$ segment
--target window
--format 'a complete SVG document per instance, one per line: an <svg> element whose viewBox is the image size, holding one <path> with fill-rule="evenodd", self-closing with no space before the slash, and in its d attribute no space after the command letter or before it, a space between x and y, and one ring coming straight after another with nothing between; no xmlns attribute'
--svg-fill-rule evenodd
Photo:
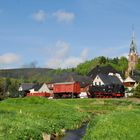
<svg viewBox="0 0 140 140"><path fill-rule="evenodd" d="M99 82L99 85L101 85L101 82Z"/></svg>

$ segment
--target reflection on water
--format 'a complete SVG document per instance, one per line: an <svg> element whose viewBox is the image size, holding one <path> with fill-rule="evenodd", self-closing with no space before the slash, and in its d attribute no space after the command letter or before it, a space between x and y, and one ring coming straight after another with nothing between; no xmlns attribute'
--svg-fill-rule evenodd
<svg viewBox="0 0 140 140"><path fill-rule="evenodd" d="M87 126L87 123L85 123L81 126L83 127L78 128L80 129L66 131L65 136L61 137L58 137L54 140L81 140L85 134Z"/></svg>

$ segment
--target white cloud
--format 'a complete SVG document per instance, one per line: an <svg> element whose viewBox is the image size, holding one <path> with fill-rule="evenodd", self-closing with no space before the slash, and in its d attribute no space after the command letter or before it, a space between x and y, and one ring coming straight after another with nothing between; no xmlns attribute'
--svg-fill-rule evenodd
<svg viewBox="0 0 140 140"><path fill-rule="evenodd" d="M63 10L59 10L54 13L53 14L54 17L56 17L57 21L62 22L68 22L66 23L72 22L75 18L75 17L74 13L70 12L62 11Z"/></svg>
<svg viewBox="0 0 140 140"><path fill-rule="evenodd" d="M70 56L70 45L67 43L63 41L59 41L56 43L56 47L55 45L54 49L50 55L49 53L49 59L47 61L46 66L50 68L70 68L75 67L80 63L84 62L85 61L88 54L88 48L83 49L81 53L80 52L79 56L75 57L76 56Z"/></svg>
<svg viewBox="0 0 140 140"><path fill-rule="evenodd" d="M0 55L0 64L12 64L18 62L20 60L20 56L16 54L12 53L5 53L7 54Z"/></svg>
<svg viewBox="0 0 140 140"><path fill-rule="evenodd" d="M32 17L33 19L39 22L44 22L47 18L47 13L46 12L42 10L39 10L33 14Z"/></svg>

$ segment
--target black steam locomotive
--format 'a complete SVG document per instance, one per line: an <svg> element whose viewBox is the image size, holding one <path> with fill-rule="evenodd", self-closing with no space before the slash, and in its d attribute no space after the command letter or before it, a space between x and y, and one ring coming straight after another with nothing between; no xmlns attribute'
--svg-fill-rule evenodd
<svg viewBox="0 0 140 140"><path fill-rule="evenodd" d="M124 85L120 84L111 84L109 85L103 85L95 86L93 85L89 87L89 91L91 99L92 98L117 98L124 97L125 91Z"/></svg>

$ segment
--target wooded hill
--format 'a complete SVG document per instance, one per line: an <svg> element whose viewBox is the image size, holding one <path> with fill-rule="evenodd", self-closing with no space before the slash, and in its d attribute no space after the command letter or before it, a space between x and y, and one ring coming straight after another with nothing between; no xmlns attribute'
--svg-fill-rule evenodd
<svg viewBox="0 0 140 140"><path fill-rule="evenodd" d="M28 68L10 69L6 69L0 70L0 77L9 78L19 79L24 82L51 82L53 77L56 75L61 74L65 72L74 72L81 75L87 75L92 69L98 65L101 66L105 66L110 65L115 69L118 71L119 71L124 74L126 69L127 69L128 63L128 62L127 58L123 57L119 58L118 57L114 58L107 58L103 56L99 57L98 57L91 60L86 61L83 63L79 64L76 68L60 69L61 68L57 69L39 68Z"/></svg>

